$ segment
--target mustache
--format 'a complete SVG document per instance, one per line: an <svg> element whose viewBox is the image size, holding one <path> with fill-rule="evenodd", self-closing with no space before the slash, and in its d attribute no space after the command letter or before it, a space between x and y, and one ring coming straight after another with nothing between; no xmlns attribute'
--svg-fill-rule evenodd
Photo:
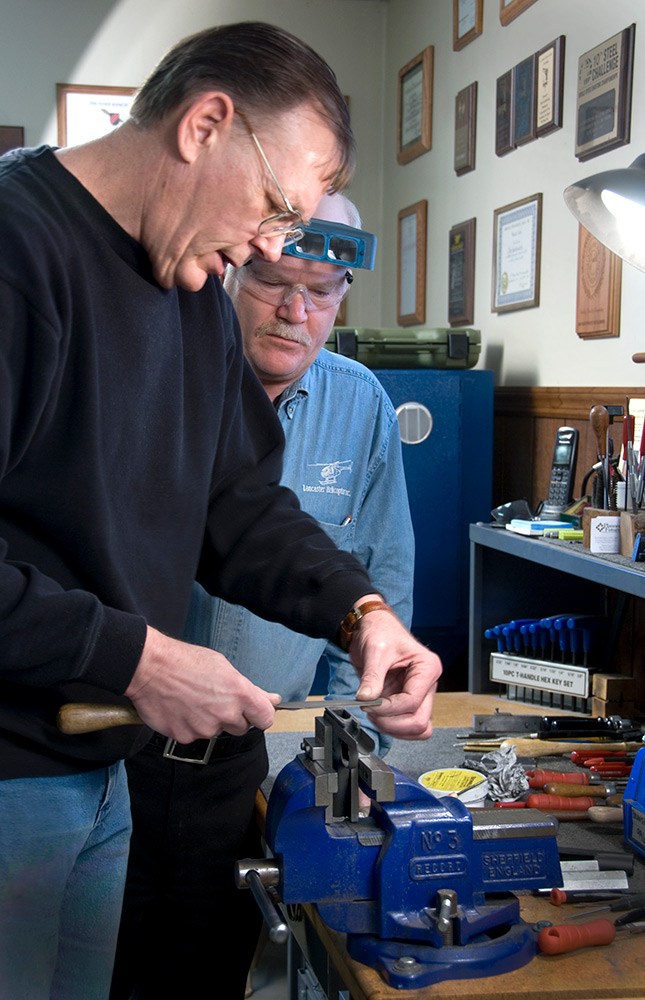
<svg viewBox="0 0 645 1000"><path fill-rule="evenodd" d="M284 322L280 320L270 320L260 325L256 330L255 336L258 340L268 335L276 336L282 339L289 341L294 342L306 347L311 347L313 342L311 338L306 331L296 326Z"/></svg>

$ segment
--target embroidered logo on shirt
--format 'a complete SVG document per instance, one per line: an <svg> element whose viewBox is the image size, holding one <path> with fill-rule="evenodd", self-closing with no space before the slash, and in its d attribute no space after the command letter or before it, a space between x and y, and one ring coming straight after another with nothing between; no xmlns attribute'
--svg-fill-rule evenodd
<svg viewBox="0 0 645 1000"><path fill-rule="evenodd" d="M351 495L350 491L337 485L340 476L344 473L351 473L353 466L352 460L323 463L314 463L307 466L310 468L316 468L320 469L319 485L315 486L309 486L303 483L303 492L320 492L335 493L347 496Z"/></svg>

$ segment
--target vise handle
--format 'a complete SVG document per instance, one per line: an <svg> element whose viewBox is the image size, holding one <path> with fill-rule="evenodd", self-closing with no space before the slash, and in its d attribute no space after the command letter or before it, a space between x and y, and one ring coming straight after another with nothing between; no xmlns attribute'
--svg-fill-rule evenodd
<svg viewBox="0 0 645 1000"><path fill-rule="evenodd" d="M284 943L288 938L289 932L288 927L273 902L267 890L267 886L275 886L279 880L279 866L270 859L245 859L237 863L235 877L238 888L249 888L268 927L270 941L280 944Z"/></svg>

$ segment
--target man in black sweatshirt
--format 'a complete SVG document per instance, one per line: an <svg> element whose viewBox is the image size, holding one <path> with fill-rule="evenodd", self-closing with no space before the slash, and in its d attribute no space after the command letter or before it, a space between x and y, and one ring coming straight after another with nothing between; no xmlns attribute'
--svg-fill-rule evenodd
<svg viewBox="0 0 645 1000"><path fill-rule="evenodd" d="M218 652L179 641L194 577L212 593L308 634L334 638L348 647L362 679L359 698L385 697L373 716L382 731L401 738L426 738L431 732L432 697L442 666L402 627L357 561L338 550L279 482L283 441L279 424L265 393L244 362L237 323L219 279L228 263L239 267L254 253L274 261L327 190L341 190L353 173L354 148L345 103L330 69L308 46L274 26L247 22L208 30L177 45L153 72L134 102L130 120L104 138L75 148L22 150L0 159L0 854L0 996L92 1000L108 996L131 824L122 761L145 743L152 728L183 743L225 732L236 738L271 725L278 697L251 684ZM59 705L72 701L113 703L126 698L146 724L71 737L57 731Z"/></svg>

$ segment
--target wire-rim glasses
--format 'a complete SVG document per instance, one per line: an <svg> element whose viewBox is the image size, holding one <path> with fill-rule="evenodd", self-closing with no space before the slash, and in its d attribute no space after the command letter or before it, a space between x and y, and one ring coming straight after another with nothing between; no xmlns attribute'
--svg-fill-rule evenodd
<svg viewBox="0 0 645 1000"><path fill-rule="evenodd" d="M261 221L258 227L258 235L270 238L284 235L284 245L290 245L297 242L302 238L304 221L300 213L292 205L277 177L256 134L248 123L244 114L238 108L237 112L249 134L286 207L287 211L274 214Z"/></svg>

